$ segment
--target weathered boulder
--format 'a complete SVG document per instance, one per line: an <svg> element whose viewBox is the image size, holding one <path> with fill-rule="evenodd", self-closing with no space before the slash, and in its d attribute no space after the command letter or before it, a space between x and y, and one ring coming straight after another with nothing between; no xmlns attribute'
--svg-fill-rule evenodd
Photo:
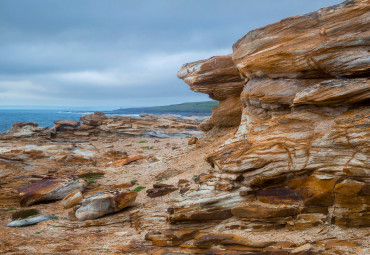
<svg viewBox="0 0 370 255"><path fill-rule="evenodd" d="M184 80L190 87L194 91L208 94L210 98L220 101L219 107L213 107L210 126L228 127L238 126L240 122L241 112L241 105L239 97L245 83L237 69L236 69L232 60L231 55L226 56L218 56L205 60L185 64L178 72L178 77ZM206 131L209 128L205 128Z"/></svg>
<svg viewBox="0 0 370 255"><path fill-rule="evenodd" d="M83 123L84 124L88 126L92 126L94 127L102 125L103 120L107 119L106 118L104 113L102 112L94 112L94 113L81 116L80 119Z"/></svg>
<svg viewBox="0 0 370 255"><path fill-rule="evenodd" d="M84 180L76 179L68 179L70 180L62 179L47 179L35 183L25 187L18 190L18 196L20 199L20 206L28 206L38 202L58 200L63 199L67 195L71 193L77 189L83 191L87 184Z"/></svg>
<svg viewBox="0 0 370 255"><path fill-rule="evenodd" d="M105 191L99 192L86 198L82 201L81 206L75 211L75 215L78 220L82 221L95 219L108 214L120 211L126 207L131 206L134 202L137 196L137 192L131 192L119 190L107 190Z"/></svg>

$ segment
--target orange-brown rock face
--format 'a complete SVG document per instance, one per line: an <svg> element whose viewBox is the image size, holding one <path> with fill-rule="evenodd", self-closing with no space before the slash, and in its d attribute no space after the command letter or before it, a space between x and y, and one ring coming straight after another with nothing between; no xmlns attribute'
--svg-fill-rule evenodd
<svg viewBox="0 0 370 255"><path fill-rule="evenodd" d="M369 198L370 178L370 152L369 148L370 130L370 110L369 106L370 92L370 29L370 1L349 1L305 15L293 17L250 32L234 45L232 57L234 65L247 81L239 97L233 92L228 96L240 99L242 114L239 130L207 159L217 173L215 177L203 183L197 191L190 192L174 201L169 218L171 222L182 222L212 220L223 220L218 229L245 229L256 231L283 228L291 230L300 230L327 224L350 227L370 227L370 202ZM195 68L184 80L193 87L202 82L202 77L197 73L200 69ZM213 79L207 75L207 80L217 85L225 80L220 72L215 72ZM223 113L221 100L219 109L212 114L225 117L229 111L227 106Z"/></svg>
<svg viewBox="0 0 370 255"><path fill-rule="evenodd" d="M283 78L327 78L349 76L369 76L370 55L369 51L370 45L369 15L370 9L369 0L351 0L335 6L327 8L305 15L292 17L250 32L234 44L232 57L236 66L243 75L250 79L256 77Z"/></svg>
<svg viewBox="0 0 370 255"><path fill-rule="evenodd" d="M178 77L184 80L190 87L193 91L208 94L211 98L219 101L224 100L231 95L239 95L244 86L244 81L241 77L232 60L231 55L225 56L217 56L209 59L185 64L178 72Z"/></svg>
<svg viewBox="0 0 370 255"><path fill-rule="evenodd" d="M184 80L190 87L194 91L208 94L212 99L220 101L220 105L214 109L208 126L204 129L209 130L212 126L229 127L238 126L240 122L241 112L241 105L239 97L245 83L237 69L236 69L232 60L231 55L226 56L217 56L212 58L191 63L185 64L178 73L178 77Z"/></svg>

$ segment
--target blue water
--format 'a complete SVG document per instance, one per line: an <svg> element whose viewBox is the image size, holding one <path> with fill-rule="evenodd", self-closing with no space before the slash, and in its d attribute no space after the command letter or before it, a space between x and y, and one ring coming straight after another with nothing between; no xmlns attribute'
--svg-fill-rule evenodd
<svg viewBox="0 0 370 255"><path fill-rule="evenodd" d="M65 119L70 120L79 120L80 116L86 113L91 113L89 112L80 112L76 111L74 112L70 111L50 110L0 110L0 133L3 133L10 129L13 123L18 122L35 122L39 123L39 126L44 127L51 127L54 125L53 121Z"/></svg>
<svg viewBox="0 0 370 255"><path fill-rule="evenodd" d="M54 125L53 121L60 120L79 120L80 116L94 112L92 111L76 111L54 110L0 110L0 133L4 133L11 128L12 124L19 122L34 122L38 123L40 127L51 127ZM169 112L157 111L149 112L145 112L152 114L177 114L185 116L192 115L210 115L210 112L205 113L203 112L198 113L196 112ZM144 112L140 110L124 112L120 114L115 114L107 111L107 116L117 115L132 116L140 116L137 114L144 113Z"/></svg>

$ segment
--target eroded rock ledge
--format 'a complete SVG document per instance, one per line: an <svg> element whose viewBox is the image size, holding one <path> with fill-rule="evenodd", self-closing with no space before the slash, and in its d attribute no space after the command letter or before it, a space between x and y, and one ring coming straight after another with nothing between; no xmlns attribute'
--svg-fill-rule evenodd
<svg viewBox="0 0 370 255"><path fill-rule="evenodd" d="M192 90L209 94L214 98L221 101L220 106L230 98L235 102L239 99L242 107L241 120L238 131L219 148L206 158L214 169L213 177L204 181L198 188L177 199L171 206L170 221L174 223L201 221L207 221L219 230L234 229L256 231L283 228L293 230L309 229L316 226L333 224L342 227L370 227L370 160L369 156L370 120L369 100L370 96L370 14L370 1L349 1L305 15L292 17L250 32L233 45L232 63L227 61L227 69L234 72L226 72L224 66L216 65L218 59L229 58L231 56L217 57L184 65L178 76L188 83ZM223 114L222 110L215 109L212 119ZM225 111L224 119L228 117L228 111ZM236 86L236 77L240 77Z"/></svg>
<svg viewBox="0 0 370 255"><path fill-rule="evenodd" d="M245 83L239 72L233 63L231 55L225 56L218 56L205 60L185 64L178 73L178 77L184 80L190 87L194 91L208 94L210 98L220 101L219 106L213 109L211 118L203 123L200 127L202 130L209 131L213 126L222 127L231 127L238 126L240 123L241 113L242 109L239 97Z"/></svg>

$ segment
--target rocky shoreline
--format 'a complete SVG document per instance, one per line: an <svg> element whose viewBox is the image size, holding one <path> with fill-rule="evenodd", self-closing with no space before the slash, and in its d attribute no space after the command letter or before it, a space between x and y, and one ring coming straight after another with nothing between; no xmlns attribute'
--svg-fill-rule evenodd
<svg viewBox="0 0 370 255"><path fill-rule="evenodd" d="M45 245L44 249L37 250L43 253L59 253L68 242L62 241L65 236L62 232L72 228L80 229L85 235L94 229L110 228L109 232L114 235L124 222L132 224L136 210L157 202L148 200L156 200L170 193L181 190L177 183L167 184L171 178L183 174L191 176L199 174L200 168L196 171L187 172L193 164L187 166L175 163L185 155L184 147L188 150L196 145L199 136L203 134L198 128L199 123L204 121L205 117L182 117L171 115L143 115L139 118L119 116L107 117L99 112L81 117L81 122L64 120L55 122L55 126L51 128L40 128L37 123L15 123L7 133L0 136L0 165L1 185L0 202L1 232L7 234L5 238L1 238L0 251L7 253L22 253L23 248L29 253L35 252L33 240ZM65 253L80 253L81 246L86 240L73 248L64 250ZM111 248L107 250L101 249L99 253L119 252L119 249ZM37 211L35 215L28 215L30 211ZM18 238L22 232L27 238ZM114 246L121 242L113 239ZM48 236L53 236L54 241L49 241ZM202 160L197 158L193 163ZM132 237L140 235L136 232ZM55 244L57 248L50 248ZM20 214L22 217L13 217ZM28 217L22 220L23 215ZM52 229L59 230L55 233Z"/></svg>
<svg viewBox="0 0 370 255"><path fill-rule="evenodd" d="M233 54L185 64L177 74L195 91L205 93L219 102L209 118L179 118L175 116L107 117L99 112L81 117L82 123L71 121L57 121L52 129L39 128L36 123L19 123L0 138L0 229L3 234L0 240L0 252L12 254L83 254L87 253L116 254L368 254L370 250L370 163L369 150L370 126L369 109L370 87L369 23L370 3L366 0L352 0L305 15L292 17L250 32L233 45ZM20 229L21 223L29 226Z"/></svg>

